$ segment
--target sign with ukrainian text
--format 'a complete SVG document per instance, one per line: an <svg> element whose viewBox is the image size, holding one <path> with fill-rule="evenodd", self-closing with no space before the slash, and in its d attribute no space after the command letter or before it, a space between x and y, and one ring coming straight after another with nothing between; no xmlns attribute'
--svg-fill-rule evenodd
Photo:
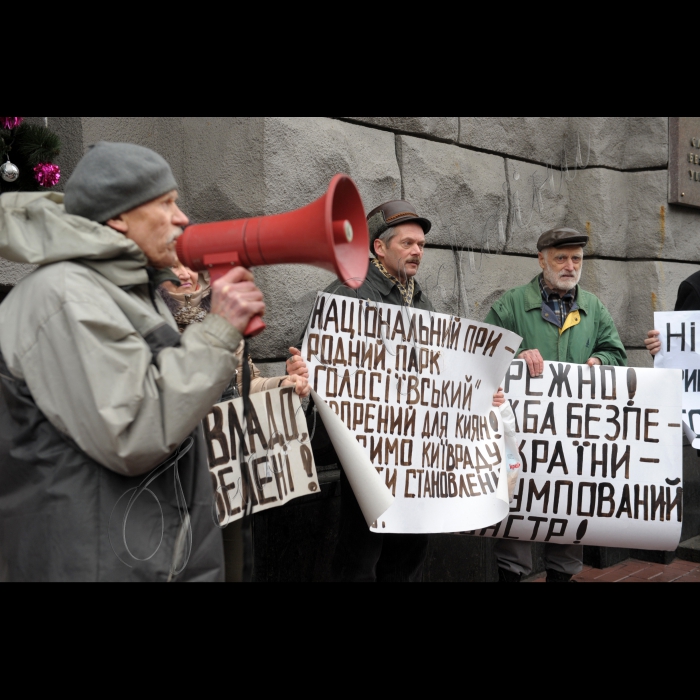
<svg viewBox="0 0 700 700"><path fill-rule="evenodd" d="M521 341L519 336L493 326L411 308L322 294L317 299L302 351L310 369L312 386L360 444L396 500L373 526L375 533L452 533L491 525L502 520L508 514L507 462L505 452L503 424L499 410L493 407L493 399Z"/></svg>
<svg viewBox="0 0 700 700"><path fill-rule="evenodd" d="M677 550L681 535L683 518L682 397L681 372L677 370L632 369L616 367L594 367L546 362L544 376L532 379L524 362L514 362L507 375L504 388L514 411L522 472L510 514L496 526L472 534L521 541L667 551Z"/></svg>
<svg viewBox="0 0 700 700"><path fill-rule="evenodd" d="M249 415L245 414L243 398L216 405L205 419L203 425L208 454L209 466L216 494L216 517L221 528L243 518L249 507L255 513L282 506L292 500L320 492L320 488L306 421L299 398L290 387L251 395Z"/></svg>
<svg viewBox="0 0 700 700"><path fill-rule="evenodd" d="M655 359L655 368L660 369L676 369L682 371L683 409L683 422L686 435L695 448L700 450L700 312L677 312L673 313L655 313L655 327L661 334L660 338L662 346L660 352Z"/></svg>

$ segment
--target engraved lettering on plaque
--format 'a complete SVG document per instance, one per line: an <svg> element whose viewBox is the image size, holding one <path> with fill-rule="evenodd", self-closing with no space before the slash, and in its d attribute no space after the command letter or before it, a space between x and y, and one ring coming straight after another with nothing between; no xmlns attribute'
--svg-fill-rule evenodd
<svg viewBox="0 0 700 700"><path fill-rule="evenodd" d="M669 203L686 206L700 208L700 117L669 117L670 124L669 195Z"/></svg>

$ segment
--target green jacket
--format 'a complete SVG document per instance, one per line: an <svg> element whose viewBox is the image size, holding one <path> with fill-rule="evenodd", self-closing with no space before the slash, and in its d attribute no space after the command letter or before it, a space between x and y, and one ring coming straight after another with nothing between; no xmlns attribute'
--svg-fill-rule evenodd
<svg viewBox="0 0 700 700"><path fill-rule="evenodd" d="M544 320L542 316L543 301L538 276L528 285L509 291L494 305L486 319L486 323L512 331L523 337L523 342L516 356L527 350L539 350L544 360L580 364L586 364L590 358L598 358L604 366L627 366L627 355L611 315L596 296L579 288L577 300L579 312L574 311L568 316L563 333L554 325Z"/></svg>

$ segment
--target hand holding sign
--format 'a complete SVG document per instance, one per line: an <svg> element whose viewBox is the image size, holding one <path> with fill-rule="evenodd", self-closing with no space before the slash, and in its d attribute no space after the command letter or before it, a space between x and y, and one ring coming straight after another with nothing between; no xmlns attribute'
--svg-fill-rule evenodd
<svg viewBox="0 0 700 700"><path fill-rule="evenodd" d="M531 377L541 377L544 371L544 361L539 350L529 350L522 352L518 359L525 361L526 363Z"/></svg>
<svg viewBox="0 0 700 700"><path fill-rule="evenodd" d="M283 386L293 386L297 395L301 398L306 398L310 396L311 390L309 382L309 374L308 367L303 359L299 350L293 347L289 349L291 356L286 365L288 377L283 383Z"/></svg>
<svg viewBox="0 0 700 700"><path fill-rule="evenodd" d="M659 354L662 348L661 333L660 331L655 330L648 333L648 338L644 341L646 348L653 357Z"/></svg>
<svg viewBox="0 0 700 700"><path fill-rule="evenodd" d="M291 357L287 362L287 374L290 376L297 376L309 379L310 376L308 367L302 356L300 351L296 348L293 347L289 349Z"/></svg>
<svg viewBox="0 0 700 700"><path fill-rule="evenodd" d="M300 376L292 375L285 379L282 384L283 387L293 387L297 395L301 398L306 398L310 396L311 392L311 388L308 379Z"/></svg>

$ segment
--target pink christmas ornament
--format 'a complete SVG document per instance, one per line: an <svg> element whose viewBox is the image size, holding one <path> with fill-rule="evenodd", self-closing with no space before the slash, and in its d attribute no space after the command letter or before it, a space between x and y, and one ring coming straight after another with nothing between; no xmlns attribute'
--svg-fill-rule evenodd
<svg viewBox="0 0 700 700"><path fill-rule="evenodd" d="M2 116L4 117L0 117L0 127L7 130L11 130L18 127L22 124L24 117L6 117Z"/></svg>
<svg viewBox="0 0 700 700"><path fill-rule="evenodd" d="M39 185L46 188L55 187L60 182L61 176L61 171L59 166L54 164L44 163L38 165L34 168L35 178Z"/></svg>

